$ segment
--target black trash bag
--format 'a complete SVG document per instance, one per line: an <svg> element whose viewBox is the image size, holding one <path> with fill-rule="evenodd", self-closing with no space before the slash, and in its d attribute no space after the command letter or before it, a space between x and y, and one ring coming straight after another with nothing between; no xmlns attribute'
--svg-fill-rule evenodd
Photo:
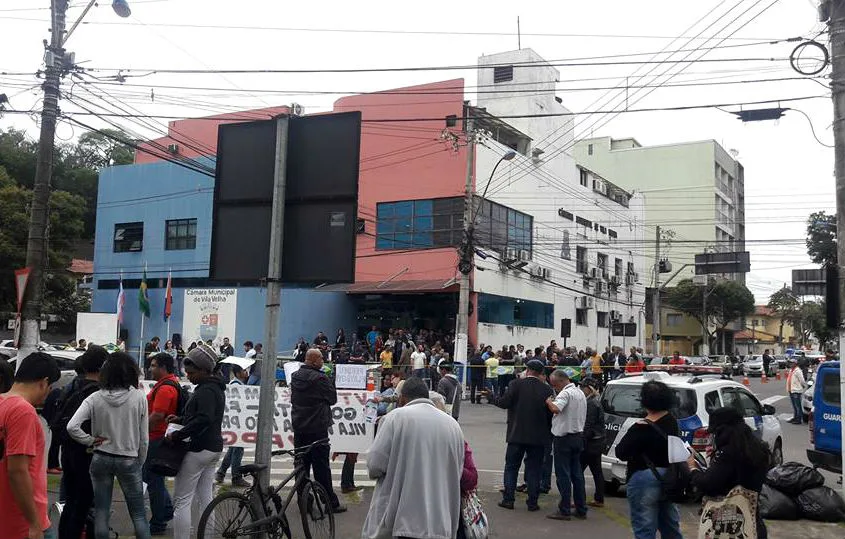
<svg viewBox="0 0 845 539"><path fill-rule="evenodd" d="M826 486L821 486L804 491L798 496L796 501L800 510L802 515L808 519L825 522L838 522L845 521L845 503L837 492Z"/></svg>
<svg viewBox="0 0 845 539"><path fill-rule="evenodd" d="M797 496L806 490L822 486L824 483L824 478L817 470L802 464L795 462L788 462L769 470L766 476L765 483L792 497Z"/></svg>
<svg viewBox="0 0 845 539"><path fill-rule="evenodd" d="M759 496L759 511L762 518L774 520L797 520L800 516L799 507L793 499L774 488L767 485L764 485Z"/></svg>

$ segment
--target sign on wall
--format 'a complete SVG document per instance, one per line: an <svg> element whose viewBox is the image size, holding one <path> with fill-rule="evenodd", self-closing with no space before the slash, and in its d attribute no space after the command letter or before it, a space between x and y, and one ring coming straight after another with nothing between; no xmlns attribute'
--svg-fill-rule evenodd
<svg viewBox="0 0 845 539"><path fill-rule="evenodd" d="M192 342L212 340L215 347L220 345L225 337L229 338L231 342L235 343L237 308L237 289L231 288L202 288L198 289L186 289L184 293L184 313L183 318L182 341L185 348Z"/></svg>
<svg viewBox="0 0 845 539"><path fill-rule="evenodd" d="M329 433L332 451L342 453L347 452L366 453L374 440L374 425L366 419L366 402L373 397L373 392L350 390L337 390L337 403L331 408L333 424ZM257 424L260 388L256 386L230 385L225 387L226 401L222 426L223 445L242 447L254 446L257 439ZM286 388L276 388L273 443L274 449L289 449L293 447L293 432L291 422L291 413L290 390ZM156 382L150 381L141 381L141 388L148 393Z"/></svg>

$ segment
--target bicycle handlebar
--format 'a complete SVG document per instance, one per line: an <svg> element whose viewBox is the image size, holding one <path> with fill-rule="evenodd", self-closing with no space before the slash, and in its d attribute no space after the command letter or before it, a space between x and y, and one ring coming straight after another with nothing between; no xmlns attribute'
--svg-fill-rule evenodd
<svg viewBox="0 0 845 539"><path fill-rule="evenodd" d="M302 454L306 453L310 451L315 447L321 445L328 445L329 441L329 438L324 438L307 445L284 450L276 450L271 452L271 456L277 456L286 455L295 456L298 454Z"/></svg>

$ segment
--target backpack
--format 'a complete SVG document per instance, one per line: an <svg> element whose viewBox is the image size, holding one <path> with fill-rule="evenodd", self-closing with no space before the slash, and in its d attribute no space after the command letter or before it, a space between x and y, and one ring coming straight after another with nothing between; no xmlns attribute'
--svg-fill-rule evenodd
<svg viewBox="0 0 845 539"><path fill-rule="evenodd" d="M688 491L690 484L691 473L686 462L676 463L670 463L665 474L661 477L654 465L648 457L644 456L646 463L662 487L662 499L674 503L682 503L689 500ZM668 435L659 427L651 421L647 421L648 425L660 434L666 441L668 447Z"/></svg>
<svg viewBox="0 0 845 539"><path fill-rule="evenodd" d="M73 416L79 408L84 400L100 389L97 382L87 380L83 380L80 385L73 389L67 391L60 400L58 409L49 422L50 429L60 442L72 441L67 431L67 426ZM90 432L90 420L83 423L82 429Z"/></svg>
<svg viewBox="0 0 845 539"><path fill-rule="evenodd" d="M183 414L187 403L191 396L191 392L185 387L172 380L165 380L164 382L153 390L150 397L151 402L154 402L157 391L162 387L166 385L175 388L177 391L177 405L174 415L181 417Z"/></svg>

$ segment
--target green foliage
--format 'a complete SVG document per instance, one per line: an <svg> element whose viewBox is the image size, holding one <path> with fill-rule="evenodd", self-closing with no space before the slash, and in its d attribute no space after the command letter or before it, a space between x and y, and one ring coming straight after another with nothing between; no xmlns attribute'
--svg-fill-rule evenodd
<svg viewBox="0 0 845 539"><path fill-rule="evenodd" d="M835 214L828 215L826 212L822 211L810 215L807 222L807 235L806 244L809 256L814 263L825 265L837 263L836 239L836 218Z"/></svg>
<svg viewBox="0 0 845 539"><path fill-rule="evenodd" d="M779 326L778 342L783 342L783 329L785 324L789 323L795 328L800 317L801 306L799 298L793 292L790 286L785 286L771 295L767 307L780 319Z"/></svg>
<svg viewBox="0 0 845 539"><path fill-rule="evenodd" d="M705 304L704 299L705 287L694 284L691 280L687 279L679 282L677 286L668 290L666 300L669 305L681 312L697 320L701 326L709 329L710 322L714 323L717 328L724 328L731 322L754 312L754 295L741 283L730 280L723 280L707 285L706 311L704 311Z"/></svg>
<svg viewBox="0 0 845 539"><path fill-rule="evenodd" d="M796 328L803 335L803 342L807 342L811 336L815 336L823 349L827 343L833 340L835 336L835 332L827 327L826 318L826 314L824 302L806 302L800 306L799 319Z"/></svg>

